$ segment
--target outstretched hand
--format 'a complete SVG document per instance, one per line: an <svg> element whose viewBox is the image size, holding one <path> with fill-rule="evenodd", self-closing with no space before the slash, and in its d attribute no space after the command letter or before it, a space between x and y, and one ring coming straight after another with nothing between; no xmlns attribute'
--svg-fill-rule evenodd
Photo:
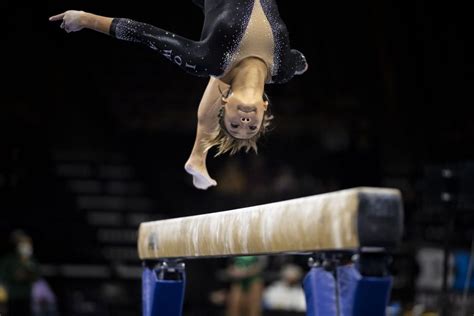
<svg viewBox="0 0 474 316"><path fill-rule="evenodd" d="M85 12L83 11L69 10L60 14L53 16L49 18L49 21L58 21L62 20L60 27L66 31L67 33L81 31L84 27L84 16Z"/></svg>

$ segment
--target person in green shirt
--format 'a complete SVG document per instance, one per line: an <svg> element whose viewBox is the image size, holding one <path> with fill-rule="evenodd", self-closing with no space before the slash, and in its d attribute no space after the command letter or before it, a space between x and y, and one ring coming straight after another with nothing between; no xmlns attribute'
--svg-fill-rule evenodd
<svg viewBox="0 0 474 316"><path fill-rule="evenodd" d="M0 282L6 289L8 296L8 315L22 315L26 316L31 315L31 291L33 283L38 279L38 266L36 262L33 258L33 246L32 239L25 233L21 231L14 231L11 236L11 241L15 251L4 256L0 261Z"/></svg>
<svg viewBox="0 0 474 316"><path fill-rule="evenodd" d="M227 303L227 316L260 316L262 312L262 296L264 285L264 281L261 274L266 265L266 261L265 257L253 256L242 256L240 257L235 257L232 264L228 269L228 274L231 279L231 283Z"/></svg>

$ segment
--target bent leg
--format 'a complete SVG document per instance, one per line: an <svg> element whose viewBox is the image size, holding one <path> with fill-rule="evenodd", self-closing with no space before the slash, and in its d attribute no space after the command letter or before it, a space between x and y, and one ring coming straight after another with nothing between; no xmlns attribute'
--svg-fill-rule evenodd
<svg viewBox="0 0 474 316"><path fill-rule="evenodd" d="M227 88L227 86L219 80L211 77L201 100L198 111L198 122L195 142L191 153L185 165L186 172L193 176L193 183L196 188L204 190L217 185L216 181L209 176L206 165L207 151L204 144L204 140L207 139L208 135L215 129L218 124L218 114L220 106L221 106L220 101L221 96L219 90L220 85L222 90Z"/></svg>

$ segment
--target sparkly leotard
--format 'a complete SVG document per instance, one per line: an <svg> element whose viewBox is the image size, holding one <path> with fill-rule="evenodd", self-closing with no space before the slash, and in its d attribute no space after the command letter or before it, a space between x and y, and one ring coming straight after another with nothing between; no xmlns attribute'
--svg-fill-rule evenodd
<svg viewBox="0 0 474 316"><path fill-rule="evenodd" d="M275 0L192 0L203 10L205 17L200 41L193 41L154 26L128 19L114 18L109 33L116 38L144 44L155 50L187 72L197 76L213 76L221 78L235 65L245 58L250 57L257 57L265 62L269 71L266 83L283 83L288 81L295 75L302 74L307 68L306 59L302 53L290 47L289 37L287 29L279 14Z"/></svg>

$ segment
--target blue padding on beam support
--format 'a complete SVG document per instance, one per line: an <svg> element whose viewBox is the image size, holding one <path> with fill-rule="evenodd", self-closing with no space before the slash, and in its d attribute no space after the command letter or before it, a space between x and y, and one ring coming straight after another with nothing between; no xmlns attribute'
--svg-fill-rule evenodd
<svg viewBox="0 0 474 316"><path fill-rule="evenodd" d="M363 277L358 281L353 304L353 316L386 316L386 308L389 301L392 282L392 278L388 276L386 277Z"/></svg>
<svg viewBox="0 0 474 316"><path fill-rule="evenodd" d="M315 267L310 270L304 278L303 285L305 293L307 309L307 316L338 316L337 311L336 282L332 272L331 272L319 267Z"/></svg>
<svg viewBox="0 0 474 316"><path fill-rule="evenodd" d="M354 264L340 266L336 268L336 278L333 271L327 271L323 268L319 267L313 268L307 274L303 282L307 306L307 316L385 316L390 294L392 279L391 277L365 277L360 274Z"/></svg>
<svg viewBox="0 0 474 316"><path fill-rule="evenodd" d="M353 316L353 310L355 294L357 289L358 283L362 277L359 272L353 264L350 264L337 267L337 280L339 295L339 306L340 316Z"/></svg>
<svg viewBox="0 0 474 316"><path fill-rule="evenodd" d="M155 270L147 267L145 267L142 276L142 290L143 316L181 316L183 307L185 286L185 276L183 271L181 280L162 280L158 279Z"/></svg>

